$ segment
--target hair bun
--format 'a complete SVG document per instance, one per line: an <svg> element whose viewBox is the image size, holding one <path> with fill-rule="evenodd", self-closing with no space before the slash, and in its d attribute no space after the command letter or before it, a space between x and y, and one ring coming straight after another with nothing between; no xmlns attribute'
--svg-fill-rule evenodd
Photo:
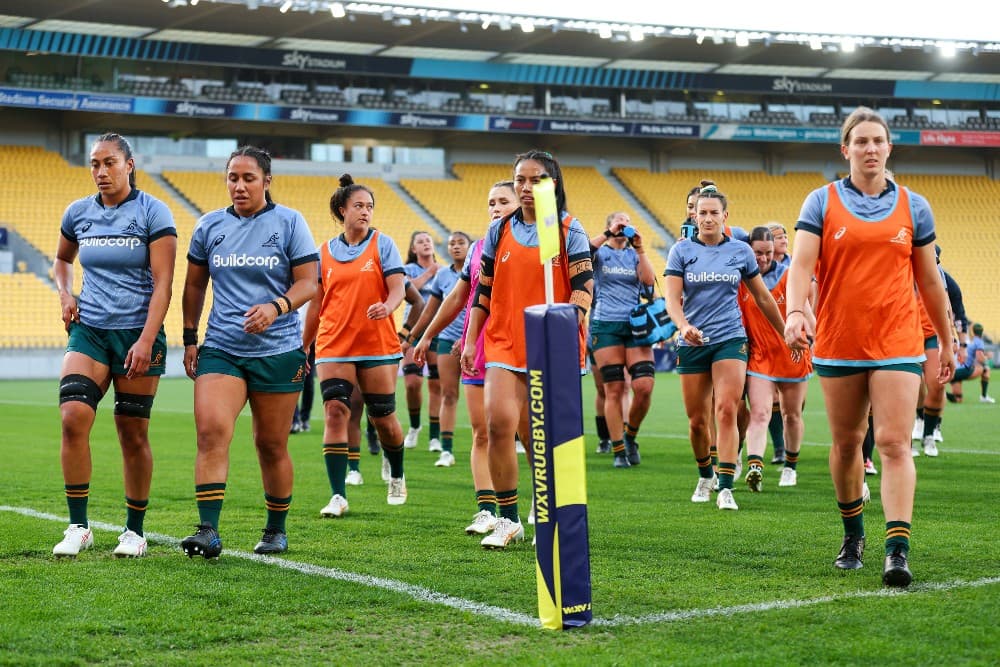
<svg viewBox="0 0 1000 667"><path fill-rule="evenodd" d="M713 180L703 179L700 183L702 188L715 185L715 183Z"/></svg>
<svg viewBox="0 0 1000 667"><path fill-rule="evenodd" d="M349 174L345 173L340 177L339 181L340 187L347 187L354 184L353 177Z"/></svg>

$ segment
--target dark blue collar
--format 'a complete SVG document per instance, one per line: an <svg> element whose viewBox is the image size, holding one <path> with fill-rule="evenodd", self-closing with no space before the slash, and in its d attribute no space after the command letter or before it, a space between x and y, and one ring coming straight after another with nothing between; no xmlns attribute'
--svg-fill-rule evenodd
<svg viewBox="0 0 1000 667"><path fill-rule="evenodd" d="M257 217L269 211L274 209L277 205L273 202L267 202L265 207L248 217L252 219ZM234 206L231 206L226 209L227 212L237 218L243 218L235 210Z"/></svg>
<svg viewBox="0 0 1000 667"><path fill-rule="evenodd" d="M139 190L133 187L130 191L129 195L121 202L114 208L120 207L126 203L133 200L137 198L139 194ZM103 208L105 208L102 199L101 194L97 193L95 196L95 200L97 204Z"/></svg>
<svg viewBox="0 0 1000 667"><path fill-rule="evenodd" d="M866 196L853 184L849 175L841 181L844 187L852 190L860 195ZM886 179L886 188L876 197L880 198L890 192L896 191L896 184L890 179Z"/></svg>

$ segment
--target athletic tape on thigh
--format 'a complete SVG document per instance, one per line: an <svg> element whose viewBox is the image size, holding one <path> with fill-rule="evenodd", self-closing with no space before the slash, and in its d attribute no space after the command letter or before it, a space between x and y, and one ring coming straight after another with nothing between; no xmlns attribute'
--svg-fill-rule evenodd
<svg viewBox="0 0 1000 667"><path fill-rule="evenodd" d="M103 396L103 392L95 381L86 376L79 374L70 374L61 378L59 389L59 404L74 401L85 403L96 411L98 405Z"/></svg>
<svg viewBox="0 0 1000 667"><path fill-rule="evenodd" d="M403 366L403 375L422 375L422 367L414 363L410 363Z"/></svg>
<svg viewBox="0 0 1000 667"><path fill-rule="evenodd" d="M331 401L339 401L350 409L351 403L351 396L354 390L354 384L342 378L331 378L320 382L321 394L324 402Z"/></svg>
<svg viewBox="0 0 1000 667"><path fill-rule="evenodd" d="M624 364L611 364L600 367L600 370L603 382L624 382Z"/></svg>
<svg viewBox="0 0 1000 667"><path fill-rule="evenodd" d="M114 414L117 415L149 419L154 399L154 395L145 395L126 393L116 391L115 396L115 401Z"/></svg>
<svg viewBox="0 0 1000 667"><path fill-rule="evenodd" d="M428 364L428 380L439 380L439 372L437 364Z"/></svg>
<svg viewBox="0 0 1000 667"><path fill-rule="evenodd" d="M633 380L644 377L655 377L655 364L651 361L640 361L629 367L629 373Z"/></svg>

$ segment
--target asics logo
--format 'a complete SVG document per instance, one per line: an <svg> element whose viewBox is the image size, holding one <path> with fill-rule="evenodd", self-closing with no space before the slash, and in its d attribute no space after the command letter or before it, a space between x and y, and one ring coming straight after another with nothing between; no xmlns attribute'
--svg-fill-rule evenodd
<svg viewBox="0 0 1000 667"><path fill-rule="evenodd" d="M842 227L835 233L833 238L838 240L840 239L845 235L846 231L846 227Z"/></svg>
<svg viewBox="0 0 1000 667"><path fill-rule="evenodd" d="M225 238L225 234L220 234L212 241L211 246L213 248L217 246L222 243Z"/></svg>
<svg viewBox="0 0 1000 667"><path fill-rule="evenodd" d="M332 275L333 270L332 268L328 268L326 272L326 276L325 279L328 283Z"/></svg>
<svg viewBox="0 0 1000 667"><path fill-rule="evenodd" d="M509 250L505 252L500 261L505 263L508 259L510 254Z"/></svg>

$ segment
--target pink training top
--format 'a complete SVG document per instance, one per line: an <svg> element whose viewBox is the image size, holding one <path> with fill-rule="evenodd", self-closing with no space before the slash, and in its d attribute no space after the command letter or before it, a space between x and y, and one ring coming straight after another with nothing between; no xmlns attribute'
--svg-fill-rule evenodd
<svg viewBox="0 0 1000 667"><path fill-rule="evenodd" d="M470 280L470 290L466 306L466 313L472 313L472 305L476 298L476 293L479 282L480 264L484 243L484 239L480 238L473 246L470 252L469 272ZM463 369L461 378L462 384L483 385L485 376L485 369L484 334L486 328L484 320L476 343L475 368L475 375L469 375ZM470 317L466 316L460 344L464 347Z"/></svg>

